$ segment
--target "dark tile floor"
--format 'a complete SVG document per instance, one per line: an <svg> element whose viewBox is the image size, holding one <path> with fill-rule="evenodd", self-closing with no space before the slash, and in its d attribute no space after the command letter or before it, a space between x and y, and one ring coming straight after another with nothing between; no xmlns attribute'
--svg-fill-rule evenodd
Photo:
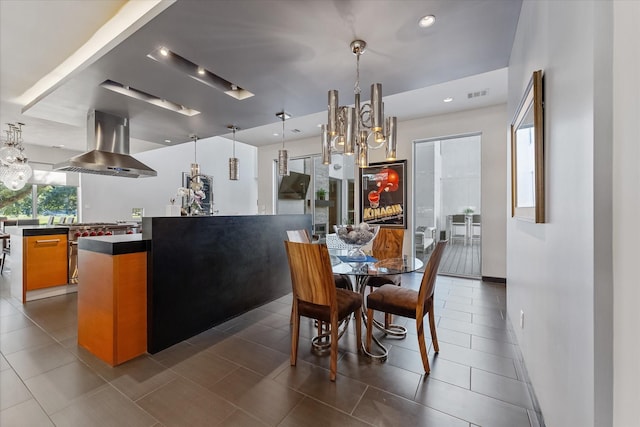
<svg viewBox="0 0 640 427"><path fill-rule="evenodd" d="M24 426L243 426L446 426L537 427L526 385L523 381L517 348L505 323L505 286L439 275L436 290L436 317L440 346L438 356L430 350L431 374L424 378L413 321L396 317L396 323L405 323L410 333L405 339L382 339L390 350L388 362L377 363L357 353L353 327L341 340L337 382L328 381L328 356L318 356L310 351L310 339L314 332L311 321L303 323L298 366L289 366L290 335L289 322L291 295L284 297L229 321L155 355L145 355L113 369L76 345L76 294L22 304L10 297L6 279L0 278L0 423L3 427ZM419 274L403 276L403 286L418 287L420 278Z"/></svg>

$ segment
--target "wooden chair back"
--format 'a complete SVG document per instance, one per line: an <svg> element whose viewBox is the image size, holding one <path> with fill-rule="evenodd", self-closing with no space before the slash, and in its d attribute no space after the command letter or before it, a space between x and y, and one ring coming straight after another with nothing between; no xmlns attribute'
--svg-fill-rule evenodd
<svg viewBox="0 0 640 427"><path fill-rule="evenodd" d="M418 298L418 308L423 307L426 300L427 300L433 296L435 287L435 283L439 265L446 245L448 241L444 240L440 240L437 244L430 257L425 268L420 287Z"/></svg>
<svg viewBox="0 0 640 427"><path fill-rule="evenodd" d="M381 228L372 243L372 256L378 259L397 258L402 257L404 236L404 229Z"/></svg>
<svg viewBox="0 0 640 427"><path fill-rule="evenodd" d="M311 238L308 231L309 230L303 229L299 230L287 230L286 232L288 241L292 242L305 243L311 243Z"/></svg>
<svg viewBox="0 0 640 427"><path fill-rule="evenodd" d="M294 299L322 306L336 307L336 291L330 258L326 245L285 241L285 245L290 268Z"/></svg>

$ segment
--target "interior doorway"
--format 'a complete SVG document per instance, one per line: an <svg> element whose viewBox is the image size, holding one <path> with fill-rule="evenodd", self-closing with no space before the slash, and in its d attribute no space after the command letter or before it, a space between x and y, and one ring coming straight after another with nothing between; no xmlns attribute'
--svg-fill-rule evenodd
<svg viewBox="0 0 640 427"><path fill-rule="evenodd" d="M311 214L313 223L312 234L322 241L328 233L334 233L332 226L354 222L354 163L351 157L344 158L339 154L333 154L331 166L322 164L321 156L317 155L289 159L290 175L282 177L278 176L277 169L277 161L274 161L274 189L276 214Z"/></svg>
<svg viewBox="0 0 640 427"><path fill-rule="evenodd" d="M448 238L449 242L441 261L439 273L455 276L481 278L482 219L481 212L481 133L460 136L414 141L414 180L413 195L415 256L427 259L435 242Z"/></svg>

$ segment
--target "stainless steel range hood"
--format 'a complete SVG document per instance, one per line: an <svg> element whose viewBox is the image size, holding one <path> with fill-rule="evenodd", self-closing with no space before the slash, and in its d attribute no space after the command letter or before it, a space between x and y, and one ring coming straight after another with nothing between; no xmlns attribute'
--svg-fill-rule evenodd
<svg viewBox="0 0 640 427"><path fill-rule="evenodd" d="M87 152L60 163L53 165L55 170L134 178L157 176L157 172L129 155L129 127L128 118L124 118L98 111L92 111L88 113L87 126Z"/></svg>

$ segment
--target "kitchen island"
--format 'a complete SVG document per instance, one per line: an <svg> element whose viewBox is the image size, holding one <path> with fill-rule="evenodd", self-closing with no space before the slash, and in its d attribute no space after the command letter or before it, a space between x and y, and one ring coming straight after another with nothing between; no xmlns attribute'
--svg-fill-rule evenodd
<svg viewBox="0 0 640 427"><path fill-rule="evenodd" d="M147 312L148 320L148 352L155 353L206 330L220 323L287 294L291 292L290 274L284 244L287 229L311 229L311 215L256 215L243 216L144 217L142 223L143 239L149 239Z"/></svg>

